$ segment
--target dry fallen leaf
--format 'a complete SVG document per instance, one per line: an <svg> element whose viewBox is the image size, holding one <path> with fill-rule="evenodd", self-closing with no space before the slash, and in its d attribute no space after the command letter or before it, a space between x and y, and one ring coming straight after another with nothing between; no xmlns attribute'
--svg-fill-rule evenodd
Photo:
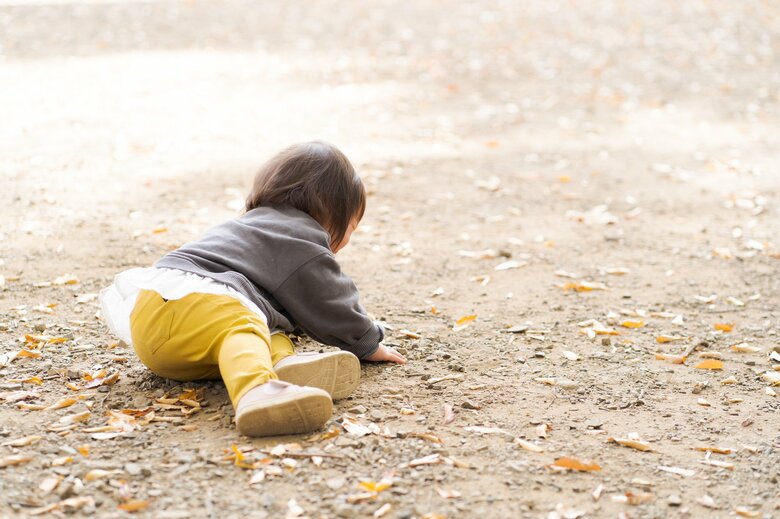
<svg viewBox="0 0 780 519"><path fill-rule="evenodd" d="M614 502L628 504L634 506L647 502L653 499L653 495L648 493L644 493L636 494L629 491L624 494L612 496L612 501Z"/></svg>
<svg viewBox="0 0 780 519"><path fill-rule="evenodd" d="M597 464L593 462L584 462L575 458L565 457L556 459L551 466L565 468L578 471L600 471L601 467Z"/></svg>
<svg viewBox="0 0 780 519"><path fill-rule="evenodd" d="M694 366L694 368L699 369L715 370L719 370L723 369L723 362L719 360L709 359L711 360L705 360Z"/></svg>
<svg viewBox="0 0 780 519"><path fill-rule="evenodd" d="M613 438L611 437L607 439L607 443L612 443L612 442L628 447L645 452L657 452L649 443L637 439L625 438Z"/></svg>
<svg viewBox="0 0 780 519"><path fill-rule="evenodd" d="M732 331L734 327L734 323L715 323L713 326L715 330L724 331L722 332L727 332L727 333Z"/></svg>
<svg viewBox="0 0 780 519"><path fill-rule="evenodd" d="M520 268L526 265L526 263L513 260L508 261L504 262L497 265L494 268L495 271L501 271Z"/></svg>
<svg viewBox="0 0 780 519"><path fill-rule="evenodd" d="M343 416L342 423L342 427L349 433L356 436L361 437L372 433L373 431L368 427L359 422L357 419L346 415Z"/></svg>
<svg viewBox="0 0 780 519"><path fill-rule="evenodd" d="M62 476L51 476L46 478L40 483L38 487L41 491L43 495L47 495L57 488L62 479Z"/></svg>
<svg viewBox="0 0 780 519"><path fill-rule="evenodd" d="M8 382L15 383L28 383L38 385L43 385L43 381L40 377L34 376L29 378L23 379L9 379Z"/></svg>
<svg viewBox="0 0 780 519"><path fill-rule="evenodd" d="M676 355L657 353L655 355L656 360L663 360L673 364L684 364L686 357L682 355Z"/></svg>
<svg viewBox="0 0 780 519"><path fill-rule="evenodd" d="M71 285L79 283L79 279L75 276L71 274L67 274L56 278L53 282L56 285Z"/></svg>
<svg viewBox="0 0 780 519"><path fill-rule="evenodd" d="M453 327L453 331L458 331L464 329L478 317L475 313L471 315L464 316L458 319Z"/></svg>
<svg viewBox="0 0 780 519"><path fill-rule="evenodd" d="M562 354L567 359L572 361L576 361L580 359L580 356L576 353L571 351L565 350L564 350Z"/></svg>
<svg viewBox="0 0 780 519"><path fill-rule="evenodd" d="M685 477L690 477L694 475L695 471L689 469L685 469L677 467L665 466L660 466L660 464L657 468L662 471L678 475Z"/></svg>
<svg viewBox="0 0 780 519"><path fill-rule="evenodd" d="M117 473L117 471L111 471L99 469L93 469L86 473L83 479L87 481L92 481L104 478Z"/></svg>
<svg viewBox="0 0 780 519"><path fill-rule="evenodd" d="M18 465L30 462L33 458L31 456L21 455L12 455L0 458L0 468L4 468L10 466Z"/></svg>
<svg viewBox="0 0 780 519"><path fill-rule="evenodd" d="M767 371L761 375L762 379L769 383L770 385L775 386L780 386L780 372L774 371Z"/></svg>
<svg viewBox="0 0 780 519"><path fill-rule="evenodd" d="M715 460L708 458L698 461L700 463L720 468L724 468L729 470L733 470L734 466L732 463L723 461Z"/></svg>
<svg viewBox="0 0 780 519"><path fill-rule="evenodd" d="M625 320L620 323L621 326L629 328L640 328L644 326L645 322L642 320Z"/></svg>
<svg viewBox="0 0 780 519"><path fill-rule="evenodd" d="M363 481L359 482L358 486L363 489L369 492L378 493L382 492L388 489L393 485L393 481L392 476L384 476L381 480L377 482L369 481Z"/></svg>
<svg viewBox="0 0 780 519"><path fill-rule="evenodd" d="M735 345L729 346L732 351L743 353L756 353L761 351L761 348L754 346L748 344L743 342Z"/></svg>
<svg viewBox="0 0 780 519"><path fill-rule="evenodd" d="M716 508L716 504L714 500L711 496L705 494L705 495L697 499L696 501L701 505L708 508Z"/></svg>
<svg viewBox="0 0 780 519"><path fill-rule="evenodd" d="M410 331L411 330L401 329L403 330L399 330L398 334L405 337L413 339L419 339L422 337L420 334Z"/></svg>
<svg viewBox="0 0 780 519"><path fill-rule="evenodd" d="M544 449L533 443L529 441L519 438L515 438L513 443L526 450L533 452L539 453L544 452Z"/></svg>
<svg viewBox="0 0 780 519"><path fill-rule="evenodd" d="M40 436L29 436L21 438L15 440L11 440L4 442L0 445L4 446L17 447L22 447L30 445L38 441L43 438Z"/></svg>
<svg viewBox="0 0 780 519"><path fill-rule="evenodd" d="M659 343L666 343L678 341L682 341L687 339L687 337L677 336L660 335L656 337L656 341Z"/></svg>
<svg viewBox="0 0 780 519"><path fill-rule="evenodd" d="M73 397L64 398L45 408L46 411L60 409L68 407L73 405L78 402L78 399Z"/></svg>
<svg viewBox="0 0 780 519"><path fill-rule="evenodd" d="M452 405L448 404L444 404L443 409L444 416L443 420L443 424L449 424L453 422L455 418L455 414L454 414Z"/></svg>
<svg viewBox="0 0 780 519"><path fill-rule="evenodd" d="M753 510L750 508L742 506L737 506L734 511L736 515L743 517L756 518L761 516L761 512Z"/></svg>
<svg viewBox="0 0 780 519"><path fill-rule="evenodd" d="M118 508L123 511L132 513L145 510L147 509L149 505L148 501L144 500L130 500L125 502L118 505Z"/></svg>
<svg viewBox="0 0 780 519"><path fill-rule="evenodd" d="M450 489L444 489L439 487L435 487L438 494L444 499L455 499L461 497L461 493L456 490Z"/></svg>
<svg viewBox="0 0 780 519"><path fill-rule="evenodd" d="M559 286L562 290L567 291L572 290L578 292L586 292L598 290L606 290L609 288L604 283L594 282L581 281L579 282L573 282L564 284Z"/></svg>
<svg viewBox="0 0 780 519"><path fill-rule="evenodd" d="M494 427L476 426L466 426L465 430L481 434L502 434L512 436L511 433L503 429Z"/></svg>
<svg viewBox="0 0 780 519"><path fill-rule="evenodd" d="M406 434L407 437L417 438L432 442L433 443L443 444L443 441L438 437L429 433L411 432Z"/></svg>

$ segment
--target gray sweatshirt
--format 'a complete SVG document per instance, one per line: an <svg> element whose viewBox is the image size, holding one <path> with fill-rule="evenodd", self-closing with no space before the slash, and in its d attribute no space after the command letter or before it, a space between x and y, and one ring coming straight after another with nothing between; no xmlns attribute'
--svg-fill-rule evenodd
<svg viewBox="0 0 780 519"><path fill-rule="evenodd" d="M200 239L167 254L153 266L163 268L174 268L207 277L232 287L251 299L267 316L269 329L291 332L299 327L314 340L352 352L361 359L375 352L384 337L384 329L370 319L359 302L359 293L351 279L342 272L329 246L329 235L320 224L306 213L290 207L259 207L238 218L212 228Z"/></svg>

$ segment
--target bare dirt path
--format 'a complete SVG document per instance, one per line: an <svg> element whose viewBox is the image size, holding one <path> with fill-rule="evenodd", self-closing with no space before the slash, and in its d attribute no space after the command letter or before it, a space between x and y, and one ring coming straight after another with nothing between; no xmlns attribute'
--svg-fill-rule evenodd
<svg viewBox="0 0 780 519"><path fill-rule="evenodd" d="M0 2L0 366L0 517L58 514L167 517L727 517L780 516L780 401L778 384L780 275L780 9L770 2L541 2L292 2ZM224 389L217 383L179 385L151 376L97 318L94 295L121 269L150 264L165 252L237 213L255 167L280 147L314 137L333 141L352 158L372 192L367 217L340 259L359 285L367 308L392 328L388 338L412 359L405 367L370 365L355 396L339 404L324 436L255 441L236 435ZM577 459L583 472L564 468Z"/></svg>

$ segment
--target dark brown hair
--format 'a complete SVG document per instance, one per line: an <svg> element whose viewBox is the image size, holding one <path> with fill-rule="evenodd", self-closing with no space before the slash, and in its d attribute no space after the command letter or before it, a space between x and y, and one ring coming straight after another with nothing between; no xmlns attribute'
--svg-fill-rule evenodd
<svg viewBox="0 0 780 519"><path fill-rule="evenodd" d="M366 205L366 193L362 181L345 155L333 145L322 141L314 141L293 145L281 151L262 166L256 175L251 192L246 202L246 212L261 206L290 206L309 214L329 232L331 249L340 243L344 237L353 218L362 219Z"/></svg>

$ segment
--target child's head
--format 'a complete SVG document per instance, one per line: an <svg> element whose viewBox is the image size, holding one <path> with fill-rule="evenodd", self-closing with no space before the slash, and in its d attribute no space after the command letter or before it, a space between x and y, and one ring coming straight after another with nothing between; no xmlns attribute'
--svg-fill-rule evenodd
<svg viewBox="0 0 780 519"><path fill-rule="evenodd" d="M366 208L366 194L362 181L344 154L333 145L318 140L289 146L264 164L256 175L252 189L246 203L247 212L261 206L291 206L310 215L330 233L330 248L336 252L345 246L354 228L362 218Z"/></svg>

